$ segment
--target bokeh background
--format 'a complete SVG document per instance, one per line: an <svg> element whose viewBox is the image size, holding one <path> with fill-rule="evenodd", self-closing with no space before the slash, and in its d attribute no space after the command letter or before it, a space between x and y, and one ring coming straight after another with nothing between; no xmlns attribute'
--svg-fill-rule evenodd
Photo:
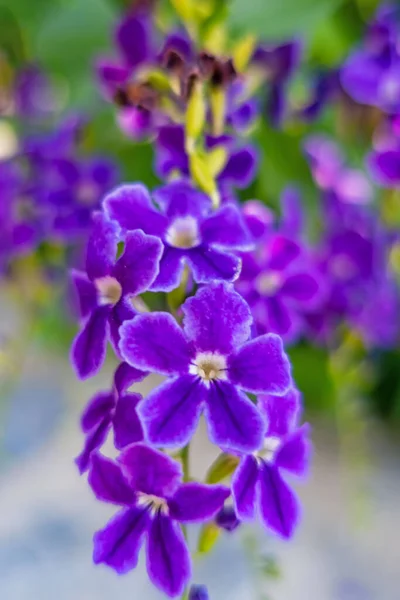
<svg viewBox="0 0 400 600"><path fill-rule="evenodd" d="M372 358L352 347L352 374L340 373L346 395L332 374L332 357L326 349L303 342L290 349L296 380L304 395L307 420L312 423L315 447L314 464L309 481L299 491L304 502L304 519L297 536L289 545L258 534L257 528L240 530L234 537L224 533L215 553L196 564L196 580L208 583L212 600L292 600L397 600L399 596L400 448L400 349L378 350ZM69 345L76 328L68 285L55 275L63 268L57 256L50 257L55 286L48 294L48 279L41 285L40 257L23 262L7 277L0 279L0 597L5 600L66 600L151 599L160 597L147 584L144 568L121 579L104 568L91 565L91 536L109 513L108 508L96 503L72 461L83 445L78 423L80 410L93 392L107 386L114 366L112 356L102 374L86 384L77 382L68 361ZM118 19L131 3L119 0L0 0L0 159L8 159L28 126L8 104L8 90L17 72L28 64L38 65L49 78L53 90L51 98L37 98L40 107L51 106L44 127L50 127L71 113L86 121L80 147L83 156L95 151L117 160L123 181L141 180L150 186L156 185L151 143L131 141L120 132L113 108L102 98L94 72L94 61L100 56L113 54L112 31ZM306 98L310 79L319 69L336 68L360 40L366 24L379 3L375 0L232 0L229 20L233 32L251 32L273 42L299 35L304 40L306 60L291 82L290 95L299 105ZM258 198L277 209L279 196L289 181L299 186L310 217L311 232L320 199L301 146L306 135L315 132L331 134L345 149L348 159L360 166L369 144L365 121L354 119L347 103L328 106L316 123L291 123L282 130L274 129L264 120L253 136L261 154L261 169L251 188L242 192L243 198ZM203 473L213 454L201 429L191 456L198 474ZM154 382L147 380L137 391L148 389Z"/></svg>

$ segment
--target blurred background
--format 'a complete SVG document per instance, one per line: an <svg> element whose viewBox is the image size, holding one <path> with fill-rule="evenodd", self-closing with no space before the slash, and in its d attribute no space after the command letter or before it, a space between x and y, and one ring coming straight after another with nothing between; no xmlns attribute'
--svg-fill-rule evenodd
<svg viewBox="0 0 400 600"><path fill-rule="evenodd" d="M65 274L68 266L79 264L85 237L78 235L64 243L70 214L64 214L55 243L30 245L33 233L23 228L17 232L24 250L10 262L7 252L6 203L14 175L9 172L10 157L20 156L23 169L33 169L20 195L34 194L39 198L54 175L42 158L72 144L76 173L64 176L98 184L97 195L119 182L140 180L151 187L159 183L153 169L153 148L149 141L129 138L121 132L114 107L105 99L94 70L98 58L116 55L113 34L116 23L134 3L121 0L0 0L0 250L7 259L0 261L0 513L0 598L6 600L62 600L155 599L161 597L148 584L144 567L120 579L108 569L92 565L91 537L112 511L95 501L72 459L81 451L83 441L78 422L83 406L95 391L108 387L115 364L111 355L104 371L89 382L78 382L68 361L69 347L76 329L73 303ZM311 477L298 489L304 504L304 519L295 539L289 544L262 535L257 528L242 528L234 535L224 532L213 554L197 561L194 581L207 583L212 600L398 600L400 582L400 544L398 538L400 515L400 347L398 338L387 347L366 351L355 337L342 350L304 340L288 347L294 366L294 374L305 401L306 419L312 424L315 449ZM365 28L380 3L376 0L232 0L228 23L234 35L251 32L273 45L295 37L303 40L303 63L291 79L288 93L292 107L305 106L320 73L334 73L363 38ZM250 134L260 153L261 166L253 183L240 193L241 199L259 198L272 209L278 209L280 195L289 182L298 187L308 214L310 237L318 231L320 194L303 150L304 140L315 132L333 137L354 167L364 169L363 160L370 148L373 113L360 113L348 96L326 105L316 120L290 119L278 129L265 117ZM202 425L191 455L195 473L202 475L213 456ZM106 164L107 176L99 183L90 165ZM134 388L145 394L155 383L150 378ZM83 177L80 164L89 165ZM35 164L26 165L26 154ZM378 203L385 197L377 190Z"/></svg>

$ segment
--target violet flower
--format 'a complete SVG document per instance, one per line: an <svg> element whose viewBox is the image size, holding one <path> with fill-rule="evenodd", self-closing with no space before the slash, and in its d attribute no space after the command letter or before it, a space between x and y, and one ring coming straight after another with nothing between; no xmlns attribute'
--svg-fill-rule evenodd
<svg viewBox="0 0 400 600"><path fill-rule="evenodd" d="M102 213L95 213L93 218L94 224L93 231L89 239L86 258L86 272L72 271L72 277L77 290L82 321L82 328L73 342L71 358L78 377L84 379L96 373L102 365L105 358L107 342L109 337L117 353L119 338L118 329L123 321L132 318L136 313L131 302L133 297L146 291L157 276L159 261L162 251L162 245L158 238L146 235L140 230L126 234L124 251L120 258L116 261L119 230L117 224L107 221Z"/></svg>
<svg viewBox="0 0 400 600"><path fill-rule="evenodd" d="M334 192L339 200L344 203L355 205L363 205L371 202L373 193L372 187L366 176L361 170L350 168L346 166L341 152L338 146L330 139L319 135L309 136L304 145L306 157L309 161L314 180L321 190Z"/></svg>
<svg viewBox="0 0 400 600"><path fill-rule="evenodd" d="M280 45L270 46L264 44L259 46L255 51L252 60L258 67L263 69L269 86L269 91L267 101L267 114L271 122L275 126L280 126L287 113L287 104L286 99L288 82L300 63L302 51L302 45L300 41L296 40L291 40Z"/></svg>
<svg viewBox="0 0 400 600"><path fill-rule="evenodd" d="M235 287L245 299L251 308L256 328L258 333L272 332L280 335L287 341L292 341L302 332L302 314L310 310L317 303L321 290L317 271L312 265L311 260L305 257L305 250L299 243L279 234L268 237L261 252L243 255L242 271Z"/></svg>
<svg viewBox="0 0 400 600"><path fill-rule="evenodd" d="M222 282L211 284L200 289L195 296L188 299L182 306L184 317L183 332L171 314L159 312L140 316L123 324L120 330L121 339L120 350L125 361L135 368L168 376L168 380L156 388L140 404L138 409L148 442L156 446L169 447L180 447L188 443L197 427L200 415L204 411L211 441L218 446L250 453L259 446L265 431L264 421L258 409L243 392L284 394L291 383L290 365L282 347L282 341L278 336L271 334L249 340L252 320L249 308L243 299L228 285Z"/></svg>
<svg viewBox="0 0 400 600"><path fill-rule="evenodd" d="M190 588L188 600L209 600L209 595L206 586L200 585L194 585Z"/></svg>
<svg viewBox="0 0 400 600"><path fill-rule="evenodd" d="M81 474L89 468L91 455L103 445L112 428L114 436L114 446L120 451L126 446L143 440L143 430L135 408L142 398L140 394L126 392L133 383L141 381L147 374L131 367L125 363L121 363L115 372L112 390L97 393L90 401L82 414L81 421L82 430L85 434L85 443L82 451L75 461Z"/></svg>
<svg viewBox="0 0 400 600"><path fill-rule="evenodd" d="M116 184L118 174L116 165L109 159L97 157L92 157L86 160L80 159L63 158L52 161L44 169L44 176L45 192L43 202L47 203L52 213L52 234L58 238L60 237L69 241L76 236L89 230L91 225L92 213L101 207L101 202L106 193Z"/></svg>
<svg viewBox="0 0 400 600"><path fill-rule="evenodd" d="M263 445L257 453L243 457L233 477L232 484L232 495L238 517L243 520L254 519L257 510L265 527L284 538L291 538L299 519L299 502L284 478L285 473L302 476L307 472L310 447L308 440L309 427L305 425L298 427L298 419L300 408L299 393L291 388L284 397L268 396L259 399L268 419L268 428Z"/></svg>
<svg viewBox="0 0 400 600"><path fill-rule="evenodd" d="M103 529L94 535L94 562L107 564L120 574L128 572L137 566L139 552L145 538L146 544L146 564L149 577L153 584L169 597L175 597L181 595L191 576L191 564L190 555L179 523L202 522L213 517L229 495L229 489L222 486L213 486L196 483L181 483L182 472L179 464L163 454L141 444L129 447L121 453L116 463L98 454L93 455L89 478L89 482L95 494L100 500L121 506L120 510Z"/></svg>
<svg viewBox="0 0 400 600"><path fill-rule="evenodd" d="M148 234L159 236L163 243L163 252L160 263L160 272L150 287L152 291L171 291L179 286L185 264L189 266L196 283L206 283L218 279L233 281L239 276L241 261L232 251L251 247L251 240L241 216L239 209L232 205L225 205L216 211L212 211L211 201L206 195L192 187L187 181L176 181L158 189L153 195L160 209L158 211L153 204L148 190L141 184L125 185L118 188L106 197L104 204L105 210L109 218L117 222L125 233L139 228Z"/></svg>
<svg viewBox="0 0 400 600"><path fill-rule="evenodd" d="M342 68L341 75L341 83L346 92L355 100L363 104L376 106L389 113L398 113L400 109L400 85L399 81L400 67L400 54L398 46L399 29L398 20L399 8L394 5L380 8L375 19L370 26L365 37L364 44L349 57Z"/></svg>

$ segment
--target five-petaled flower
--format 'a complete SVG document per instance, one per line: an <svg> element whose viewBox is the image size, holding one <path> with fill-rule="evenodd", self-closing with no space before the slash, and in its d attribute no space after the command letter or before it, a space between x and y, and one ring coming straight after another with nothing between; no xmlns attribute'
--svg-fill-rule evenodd
<svg viewBox="0 0 400 600"><path fill-rule="evenodd" d="M268 420L268 429L263 445L256 453L243 457L233 477L232 484L232 495L238 517L243 520L253 519L257 508L265 526L284 538L290 538L298 521L299 515L299 504L293 491L289 487L281 474L285 471L298 476L306 474L310 446L307 438L309 430L307 423L299 428L297 424L300 407L299 393L294 389L290 389L284 397L266 396L259 399Z"/></svg>
<svg viewBox="0 0 400 600"><path fill-rule="evenodd" d="M151 286L152 291L170 291L179 286L185 263L190 267L194 280L198 283L208 283L214 280L234 281L239 276L241 261L232 251L252 248L251 239L238 208L233 205L225 205L217 211L212 212L211 200L203 193L195 189L187 181L175 181L157 190L154 194L159 210L153 206L148 190L142 184L125 185L117 189L106 197L104 205L109 218L117 222L123 231L128 232L141 228L145 233L157 236L162 240L164 248L160 264L160 272Z"/></svg>
<svg viewBox="0 0 400 600"><path fill-rule="evenodd" d="M260 253L243 255L243 268L239 279L236 284L238 290L250 305L258 333L271 332L281 335L286 341L291 341L301 332L303 323L302 315L306 310L314 307L320 291L320 287L317 275L313 273L311 262L307 257L305 250L300 243L276 233L268 238Z"/></svg>
<svg viewBox="0 0 400 600"><path fill-rule="evenodd" d="M285 394L291 383L290 364L283 350L281 338L273 334L267 334L250 340L252 319L249 307L228 283L218 282L202 288L182 306L184 317L183 332L171 314L158 312L138 316L122 325L120 331L120 351L125 361L136 368L165 375L170 377L139 404L138 409L148 442L163 447L175 447L182 446L189 442L197 425L201 412L205 412L211 441L220 446L249 453L260 446L265 432L265 423L259 409L243 392Z"/></svg>
<svg viewBox="0 0 400 600"><path fill-rule="evenodd" d="M94 562L107 564L121 574L136 567L141 546L146 535L146 555L147 569L150 580L169 597L181 595L190 578L191 566L190 555L179 523L201 522L211 518L219 511L230 493L228 488L217 485L213 486L194 483L181 483L181 469L179 464L167 456L142 444L136 444L125 449L115 462L95 453L93 457L88 479L97 498L123 507L103 530L94 535Z"/></svg>
<svg viewBox="0 0 400 600"><path fill-rule="evenodd" d="M86 262L86 273L73 271L72 276L78 293L80 312L83 322L83 328L75 339L72 349L72 361L78 375L82 379L95 374L104 362L108 337L118 352L119 335L118 330L124 320L132 318L136 314L131 301L133 297L147 290L157 275L162 246L158 238L146 235L140 230L126 234L124 251L121 257L116 261L119 230L117 225L107 220L102 213L94 213L94 228L88 243Z"/></svg>

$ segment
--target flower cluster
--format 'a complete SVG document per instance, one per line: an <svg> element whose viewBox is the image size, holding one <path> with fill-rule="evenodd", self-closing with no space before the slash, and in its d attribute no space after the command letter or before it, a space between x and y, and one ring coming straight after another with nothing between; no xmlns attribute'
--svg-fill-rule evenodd
<svg viewBox="0 0 400 600"><path fill-rule="evenodd" d="M301 402L283 344L305 332L305 314L320 302L321 288L311 249L302 241L301 213L296 190L288 189L283 202L287 209L278 226L266 208L254 201L239 203L236 190L247 187L256 174L258 155L254 147L241 139L240 133L250 126L256 114L255 102L242 98L247 85L234 61L195 50L194 44L181 31L172 34L156 49L149 13L140 11L126 18L116 31L120 55L118 62L102 61L98 67L104 93L117 103L120 123L130 136L154 135L156 172L165 183L150 192L142 183L123 184L106 194L100 210L93 213L84 269L71 274L76 289L81 326L72 346L71 359L77 375L82 380L97 373L104 362L109 341L118 362L111 389L95 394L81 417L85 443L76 461L81 473L88 472L88 480L97 498L121 507L117 515L94 537L94 560L123 573L136 567L140 548L145 543L148 578L170 598L187 593L191 599L209 597L203 585L190 588L191 560L185 525L194 522L232 532L243 521L259 515L266 529L284 538L291 538L299 521L300 503L286 481L286 474L305 475L310 451L307 428L298 424ZM275 110L283 97L284 87L297 61L298 47L296 43L276 49L260 46L249 55L250 62L268 73ZM203 414L210 440L220 452L219 460L229 465L222 476L195 483L189 471L190 444ZM155 373L165 379L145 397L129 390L132 385ZM110 431L118 454L116 460L107 459L101 450ZM167 79L168 93L153 82Z"/></svg>
<svg viewBox="0 0 400 600"><path fill-rule="evenodd" d="M46 181L46 205L62 207L52 222L53 232L90 227L84 270L73 270L81 325L73 343L70 360L80 380L96 375L104 363L109 343L118 362L110 388L92 397L81 418L85 446L76 460L98 499L121 507L115 516L94 538L94 560L123 573L136 567L141 546L146 546L146 563L150 581L169 597L208 598L204 586L189 586L192 572L186 525L194 522L232 532L245 520L259 519L265 528L283 538L291 538L300 519L300 503L287 478L306 476L310 455L309 426L301 424L302 402L284 346L302 340L336 348L346 326L356 332L367 348L392 346L399 338L399 289L393 264L399 249L398 235L376 205L374 181L391 190L400 184L399 110L397 88L398 33L389 9L382 10L368 32L365 47L351 56L342 69L321 75L310 102L296 114L311 120L339 89L386 112L374 136L374 150L367 156L368 174L358 166L349 166L343 150L327 136L314 135L306 139L303 150L321 200L315 236L310 236L310 224L301 192L292 184L282 191L279 218L260 201L244 197L259 168L259 151L246 137L263 111L274 126L281 126L292 110L287 99L288 86L301 58L301 43L295 40L275 47L246 40L237 53L230 47L224 55L199 50L182 28L160 40L156 35L151 11L146 3L123 20L116 30L117 58L99 60L98 73L103 94L117 106L119 124L128 137L152 139L155 160L154 169L162 184L150 190L140 181L110 188L111 174L101 163L79 168L63 156L49 160L34 152ZM211 467L205 481L195 482L189 468L190 445L203 415L209 439L220 452L215 464L223 469ZM154 374L164 378L144 397L129 388ZM103 446L111 431L117 456L112 460L105 456ZM93 186L101 181L103 194ZM7 190L14 185L10 174Z"/></svg>
<svg viewBox="0 0 400 600"><path fill-rule="evenodd" d="M0 210L0 268L7 272L15 258L33 253L44 244L69 248L81 243L90 229L92 211L99 207L104 194L118 181L118 169L112 160L101 156L82 156L79 147L79 139L84 127L83 118L76 116L65 117L56 128L49 126L57 113L51 87L44 75L37 67L31 66L20 72L13 91L14 109L23 126L23 133L18 137L16 148L10 148L6 158L0 162L1 205Z"/></svg>

